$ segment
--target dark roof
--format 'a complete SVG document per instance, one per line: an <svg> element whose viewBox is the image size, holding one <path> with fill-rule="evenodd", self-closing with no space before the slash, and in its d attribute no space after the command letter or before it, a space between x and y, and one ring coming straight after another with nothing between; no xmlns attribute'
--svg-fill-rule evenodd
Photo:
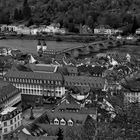
<svg viewBox="0 0 140 140"><path fill-rule="evenodd" d="M140 78L137 79L135 79L129 80L124 83L123 84L123 85L125 88L130 90L131 91L137 91L135 92L140 91L140 85L139 87L140 83Z"/></svg>
<svg viewBox="0 0 140 140"><path fill-rule="evenodd" d="M96 75L101 74L107 69L105 67L101 66L95 66L87 65L89 66L83 65L82 65L78 67L78 71L81 72L89 72L91 75L98 74Z"/></svg>
<svg viewBox="0 0 140 140"><path fill-rule="evenodd" d="M67 66L66 67L69 74L77 74L78 72L77 67Z"/></svg>
<svg viewBox="0 0 140 140"><path fill-rule="evenodd" d="M105 79L104 79L100 77L94 77L80 76L64 76L65 81L65 85L68 86L83 86L81 85L85 86L83 85L88 85L95 88L99 88L102 89L104 87Z"/></svg>
<svg viewBox="0 0 140 140"><path fill-rule="evenodd" d="M0 103L2 98L7 96L8 97L12 96L13 92L19 92L19 90L11 84L10 84L7 82L0 80Z"/></svg>
<svg viewBox="0 0 140 140"><path fill-rule="evenodd" d="M32 71L37 72L42 72L51 73L55 72L55 70L57 66L55 65L56 66L52 65L40 64L28 64L28 67L31 68Z"/></svg>
<svg viewBox="0 0 140 140"><path fill-rule="evenodd" d="M45 73L31 72L16 71L9 70L11 71L8 71L5 75L5 77L17 78L21 78L25 79L23 78L31 79L46 80L58 80L62 81L63 79L61 74L55 73Z"/></svg>
<svg viewBox="0 0 140 140"><path fill-rule="evenodd" d="M61 119L64 119L66 121L70 120L70 119L74 121L75 122L79 121L83 124L85 121L88 115L89 114L84 114L73 112L75 113L69 112L62 112L58 111L50 112L52 111L47 111L48 118L51 120L53 120L57 118L60 122Z"/></svg>

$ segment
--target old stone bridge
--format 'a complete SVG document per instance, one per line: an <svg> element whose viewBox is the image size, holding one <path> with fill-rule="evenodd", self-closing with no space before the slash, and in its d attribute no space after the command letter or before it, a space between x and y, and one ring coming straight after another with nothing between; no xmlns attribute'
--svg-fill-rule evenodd
<svg viewBox="0 0 140 140"><path fill-rule="evenodd" d="M119 47L125 43L123 40L111 40L107 39L109 40L99 41L87 44L80 46L79 46L72 48L62 49L64 50L57 52L60 54L65 54L67 56L77 58L79 56L83 55L87 55L91 53L96 53L104 51L112 48L116 48Z"/></svg>

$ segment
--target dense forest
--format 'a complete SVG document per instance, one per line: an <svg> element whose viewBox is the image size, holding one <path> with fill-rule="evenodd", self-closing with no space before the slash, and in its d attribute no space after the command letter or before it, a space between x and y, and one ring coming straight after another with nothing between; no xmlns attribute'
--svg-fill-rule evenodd
<svg viewBox="0 0 140 140"><path fill-rule="evenodd" d="M60 26L69 29L69 31L72 31L77 32L77 28L78 29L80 24L83 25L88 25L92 30L96 26L100 24L108 25L112 27L113 28L119 28L123 26L125 26L132 25L135 19L135 24L137 21L137 28L139 27L140 19L140 9L139 11L140 4L140 0L0 0L0 24L21 23L25 23L29 26L33 24L37 24L38 25L43 24L48 25L51 23L60 23Z"/></svg>

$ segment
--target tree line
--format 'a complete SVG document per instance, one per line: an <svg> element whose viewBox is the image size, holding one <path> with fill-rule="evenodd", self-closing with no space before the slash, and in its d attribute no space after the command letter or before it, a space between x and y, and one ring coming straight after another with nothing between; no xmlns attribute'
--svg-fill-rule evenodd
<svg viewBox="0 0 140 140"><path fill-rule="evenodd" d="M63 27L67 28L70 32L79 32L80 23L82 25L87 25L93 30L96 26L101 24L105 25L109 25L112 28L119 28L125 26L127 30L131 28L132 28L134 22L139 24L140 22L140 17L138 13L140 2L137 0L95 0L67 0L69 1L61 0L46 0L48 1L42 0L39 1L35 0L30 0L28 3L28 0L24 0L21 7L19 7L15 6L14 12L9 11L5 12L5 8L1 11L0 18L0 23L5 23L21 21L28 21L28 25L34 24L38 25L43 24L48 25L52 23L60 23L60 26ZM4 16L4 20L3 20L2 16L3 14ZM138 25L137 28L139 27Z"/></svg>

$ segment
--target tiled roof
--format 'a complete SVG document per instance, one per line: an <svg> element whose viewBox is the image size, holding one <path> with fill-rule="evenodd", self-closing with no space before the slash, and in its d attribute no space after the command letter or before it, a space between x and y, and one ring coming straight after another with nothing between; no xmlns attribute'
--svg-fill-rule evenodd
<svg viewBox="0 0 140 140"><path fill-rule="evenodd" d="M73 74L73 73L76 74L78 73L77 67L67 66L66 66L68 73Z"/></svg>
<svg viewBox="0 0 140 140"><path fill-rule="evenodd" d="M54 109L57 110L62 109L68 111L70 109L80 110L81 104L76 101L70 94L66 94L62 99L60 102L59 104L58 102L58 106Z"/></svg>
<svg viewBox="0 0 140 140"><path fill-rule="evenodd" d="M9 98L12 93L13 95L13 92L17 92L15 91L19 92L19 90L11 84L8 83L1 80L0 81L0 98L1 100L4 96L5 97L9 96ZM1 102L1 101L0 100L0 102Z"/></svg>
<svg viewBox="0 0 140 140"><path fill-rule="evenodd" d="M77 113L73 112L75 113L70 112L66 112L54 111L56 112L47 111L48 118L51 120L55 119L56 118L60 120L63 119L65 119L65 121L71 120L70 119L74 121L74 122L81 121L82 125L84 123L88 115L89 114L83 114Z"/></svg>
<svg viewBox="0 0 140 140"><path fill-rule="evenodd" d="M20 132L19 137L20 140L57 140L57 136L32 136L28 135L23 132Z"/></svg>
<svg viewBox="0 0 140 140"><path fill-rule="evenodd" d="M32 136L41 136L45 134L46 134L48 133L37 125L33 123L29 125L25 128L31 133Z"/></svg>
<svg viewBox="0 0 140 140"><path fill-rule="evenodd" d="M104 87L105 79L104 79L100 77L94 77L80 76L64 76L65 81L65 85L68 86L81 86L88 85L95 88L99 88L102 89Z"/></svg>
<svg viewBox="0 0 140 140"><path fill-rule="evenodd" d="M127 89L131 90L132 91L137 91L135 92L140 91L140 85L139 87L140 83L140 79L136 79L134 80L130 80L126 82L123 86Z"/></svg>
<svg viewBox="0 0 140 140"><path fill-rule="evenodd" d="M40 64L30 64L28 65L32 70L32 71L36 72L40 72L40 71L48 73L46 72L50 73L53 73L55 70L57 66L55 65L56 66L52 65Z"/></svg>
<svg viewBox="0 0 140 140"><path fill-rule="evenodd" d="M23 78L24 80L24 78L31 79L46 80L58 80L62 81L63 79L61 74L55 73L45 73L31 72L16 71L9 70L11 71L8 71L5 75L5 77L19 78Z"/></svg>
<svg viewBox="0 0 140 140"><path fill-rule="evenodd" d="M88 71L91 75L98 74L102 74L105 70L106 68L102 66L95 66L87 65L89 66L83 65L82 65L78 67L78 71L81 72L87 72Z"/></svg>

